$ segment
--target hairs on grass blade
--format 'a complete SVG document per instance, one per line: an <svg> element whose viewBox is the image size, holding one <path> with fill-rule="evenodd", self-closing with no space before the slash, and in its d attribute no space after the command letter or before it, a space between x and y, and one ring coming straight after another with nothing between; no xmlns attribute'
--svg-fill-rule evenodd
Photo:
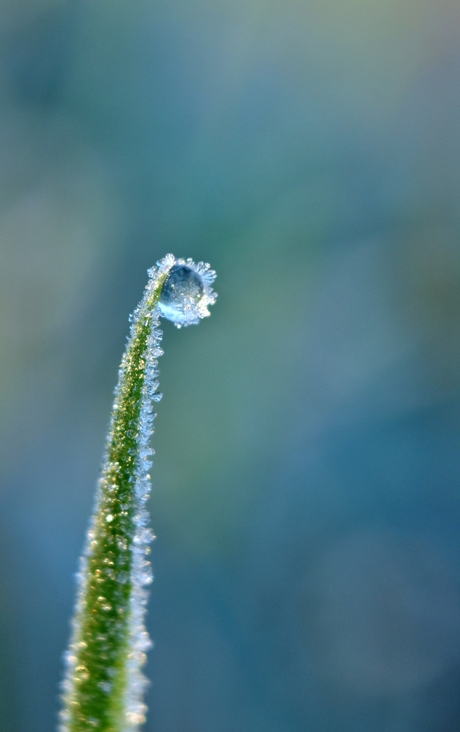
<svg viewBox="0 0 460 732"><path fill-rule="evenodd" d="M150 490L151 438L154 416L152 403L159 400L157 358L162 355L161 342L160 315L169 319L178 327L194 324L209 314L208 307L215 302L216 295L211 288L216 275L207 265L167 255L148 271L149 279L143 298L131 317L130 335L120 368L101 475L97 488L95 509L90 524L77 578L78 588L70 645L65 657L66 671L63 686L63 704L58 732L135 732L145 720L144 690L147 682L141 671L150 643L144 622L148 586L152 578L150 564L146 558L152 537L146 505Z"/></svg>

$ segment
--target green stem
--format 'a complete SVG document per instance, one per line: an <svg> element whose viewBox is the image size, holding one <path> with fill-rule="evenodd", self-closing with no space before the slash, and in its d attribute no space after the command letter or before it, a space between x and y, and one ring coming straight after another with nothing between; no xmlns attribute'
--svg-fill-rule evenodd
<svg viewBox="0 0 460 732"><path fill-rule="evenodd" d="M150 492L149 459L152 451L149 447L153 418L152 401L158 401L157 357L163 354L159 346L162 336L159 324L159 302L164 284L176 260L169 254L149 271L150 279L141 302L133 315L130 336L121 364L101 477L98 486L95 510L88 533L79 575L79 587L71 641L66 658L67 671L63 686L63 710L61 714L60 732L125 732L136 730L144 720L146 709L142 701L145 680L141 671L150 642L144 626L146 595L145 587L151 580L150 565L145 558L152 535L148 527L148 515L144 505ZM215 275L202 263L193 266L203 279L208 301L199 303L204 315L208 314L205 304L211 304L216 298L209 286ZM185 315L178 314L175 322L179 325L198 321L187 314L188 321L177 320ZM175 271L190 270L188 264L175 265ZM191 305L187 300L186 307L188 313ZM171 289L173 295L177 276Z"/></svg>

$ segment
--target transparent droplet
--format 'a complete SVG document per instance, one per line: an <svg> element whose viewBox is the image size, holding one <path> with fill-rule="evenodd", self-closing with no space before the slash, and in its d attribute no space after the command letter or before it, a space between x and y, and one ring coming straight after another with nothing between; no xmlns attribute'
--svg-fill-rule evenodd
<svg viewBox="0 0 460 732"><path fill-rule="evenodd" d="M160 300L161 310L166 317L186 315L188 311L195 309L202 297L204 290L202 282L200 277L191 267L184 264L176 264L171 269L162 289Z"/></svg>
<svg viewBox="0 0 460 732"><path fill-rule="evenodd" d="M190 258L186 261L179 259L170 269L167 277L163 285L158 305L160 314L172 321L178 327L198 323L201 318L209 314L208 306L215 301L215 295L211 288L215 273L211 274L203 263L195 264Z"/></svg>

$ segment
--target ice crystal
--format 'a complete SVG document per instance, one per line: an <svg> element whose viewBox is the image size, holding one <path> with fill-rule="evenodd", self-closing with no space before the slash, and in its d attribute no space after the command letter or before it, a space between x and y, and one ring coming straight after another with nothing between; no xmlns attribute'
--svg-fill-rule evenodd
<svg viewBox="0 0 460 732"><path fill-rule="evenodd" d="M149 271L149 281L142 300L131 317L130 337L121 363L103 465L96 495L96 503L77 577L78 585L76 610L72 625L72 637L66 657L66 673L63 685L63 706L59 728L60 732L134 732L145 719L146 708L143 702L143 693L147 682L141 670L151 644L144 623L148 586L153 579L150 564L146 558L153 535L149 527L149 518L145 505L150 492L151 438L154 416L152 403L159 400L157 358L163 354L160 344L162 337L159 320L160 314L172 320L178 327L199 322L200 318L209 315L208 306L214 303L216 296L212 289L215 274L207 264L181 260L168 255Z"/></svg>

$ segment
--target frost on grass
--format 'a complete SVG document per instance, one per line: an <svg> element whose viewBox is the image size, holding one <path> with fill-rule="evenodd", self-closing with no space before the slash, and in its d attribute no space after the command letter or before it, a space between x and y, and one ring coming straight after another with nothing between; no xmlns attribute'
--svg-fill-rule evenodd
<svg viewBox="0 0 460 732"><path fill-rule="evenodd" d="M172 320L177 327L198 323L201 318L210 314L208 308L217 298L211 287L216 274L206 265L168 255L149 271L149 281L142 300L131 318L130 337L121 363L101 476L97 489L95 510L91 521L77 579L78 585L76 609L72 625L72 637L66 657L66 672L63 684L63 708L60 719L59 732L135 732L145 719L146 708L143 702L143 694L147 682L141 670L150 644L144 623L148 586L153 579L147 556L152 538L146 504L150 491L150 470L153 451L150 446L154 415L152 404L160 399L157 360L162 355L161 342L160 315Z"/></svg>

